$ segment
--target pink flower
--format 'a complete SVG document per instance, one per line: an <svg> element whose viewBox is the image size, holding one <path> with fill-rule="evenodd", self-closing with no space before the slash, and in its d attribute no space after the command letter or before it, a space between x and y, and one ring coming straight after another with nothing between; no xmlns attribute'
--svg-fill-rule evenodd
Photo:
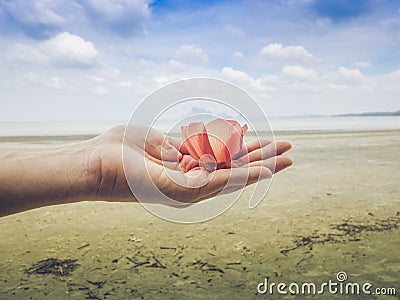
<svg viewBox="0 0 400 300"><path fill-rule="evenodd" d="M248 128L247 125L242 126L236 121L232 120L216 119L209 123L205 126L203 122L199 122L191 123L187 126L182 126L182 135L184 141L182 147L194 160L198 161L198 165L211 172L223 168L230 168L232 159L242 150L243 144L243 137Z"/></svg>

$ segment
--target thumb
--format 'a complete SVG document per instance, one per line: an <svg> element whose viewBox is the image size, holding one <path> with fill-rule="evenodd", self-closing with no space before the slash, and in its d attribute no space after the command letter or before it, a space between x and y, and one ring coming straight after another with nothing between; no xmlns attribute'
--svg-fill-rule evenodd
<svg viewBox="0 0 400 300"><path fill-rule="evenodd" d="M170 161L179 162L182 158L182 153L180 153L178 149L172 144L170 138L167 138L163 144L161 148L161 159L164 161Z"/></svg>

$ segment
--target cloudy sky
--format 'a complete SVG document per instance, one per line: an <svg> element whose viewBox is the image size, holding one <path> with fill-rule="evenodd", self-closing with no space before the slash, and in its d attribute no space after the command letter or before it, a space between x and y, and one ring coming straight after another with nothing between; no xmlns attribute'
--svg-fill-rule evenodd
<svg viewBox="0 0 400 300"><path fill-rule="evenodd" d="M0 0L0 121L49 120L127 120L140 100L156 88L174 80L191 77L213 77L231 81L248 91L261 105L269 116L280 116L400 110L400 2L392 0L281 0L259 1L216 1L76 0Z"/></svg>

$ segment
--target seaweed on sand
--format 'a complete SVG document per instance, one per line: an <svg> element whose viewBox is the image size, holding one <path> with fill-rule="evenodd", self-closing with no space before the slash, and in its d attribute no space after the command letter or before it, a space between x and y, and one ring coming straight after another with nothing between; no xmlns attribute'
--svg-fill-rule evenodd
<svg viewBox="0 0 400 300"><path fill-rule="evenodd" d="M56 258L49 258L44 260L41 260L34 264L29 268L24 271L28 274L53 274L58 276L62 276L69 275L79 266L76 259L70 259L60 260Z"/></svg>
<svg viewBox="0 0 400 300"><path fill-rule="evenodd" d="M352 224L348 222L345 222L341 224L339 224L333 227L333 229L335 229L339 231L344 233L346 235L353 236L359 234L364 231L374 231L379 232L388 231L399 228L399 224L400 218L397 217L393 217L379 221L374 224Z"/></svg>
<svg viewBox="0 0 400 300"><path fill-rule="evenodd" d="M312 250L313 245L317 244L332 243L345 243L348 241L353 242L357 242L361 240L361 234L364 232L384 232L399 229L400 218L396 213L396 216L380 220L376 220L372 223L355 223L349 220L346 220L342 223L334 225L331 228L334 232L316 234L308 236L301 236L294 240L294 245L293 247L281 250L280 253L287 256L289 252L300 248L307 247Z"/></svg>

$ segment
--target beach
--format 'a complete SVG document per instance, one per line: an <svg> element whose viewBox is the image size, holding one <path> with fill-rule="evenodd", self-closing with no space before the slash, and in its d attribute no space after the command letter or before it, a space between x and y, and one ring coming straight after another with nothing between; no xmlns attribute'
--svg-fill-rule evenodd
<svg viewBox="0 0 400 300"><path fill-rule="evenodd" d="M209 221L196 224L178 224L166 221L154 216L137 203L86 202L48 207L0 218L0 299L263 299L292 299L296 296L279 294L275 286L272 294L260 293L256 287L261 283L285 284L311 282L319 289L322 283L330 281L338 282L337 274L344 271L348 277L343 283L371 283L371 295L355 295L351 299L398 299L400 292L400 231L400 154L400 130L348 131L289 131L275 132L276 139L290 140L294 147L289 153L295 165L275 175L268 193L259 206L252 210L248 209L249 194L245 191L233 207L223 214ZM25 144L51 145L77 141L91 137L78 135L53 137L0 137L0 143L20 145ZM321 295L302 295L306 298L341 299L345 296L338 291L334 294L325 289ZM395 288L397 295L377 296L375 288Z"/></svg>

